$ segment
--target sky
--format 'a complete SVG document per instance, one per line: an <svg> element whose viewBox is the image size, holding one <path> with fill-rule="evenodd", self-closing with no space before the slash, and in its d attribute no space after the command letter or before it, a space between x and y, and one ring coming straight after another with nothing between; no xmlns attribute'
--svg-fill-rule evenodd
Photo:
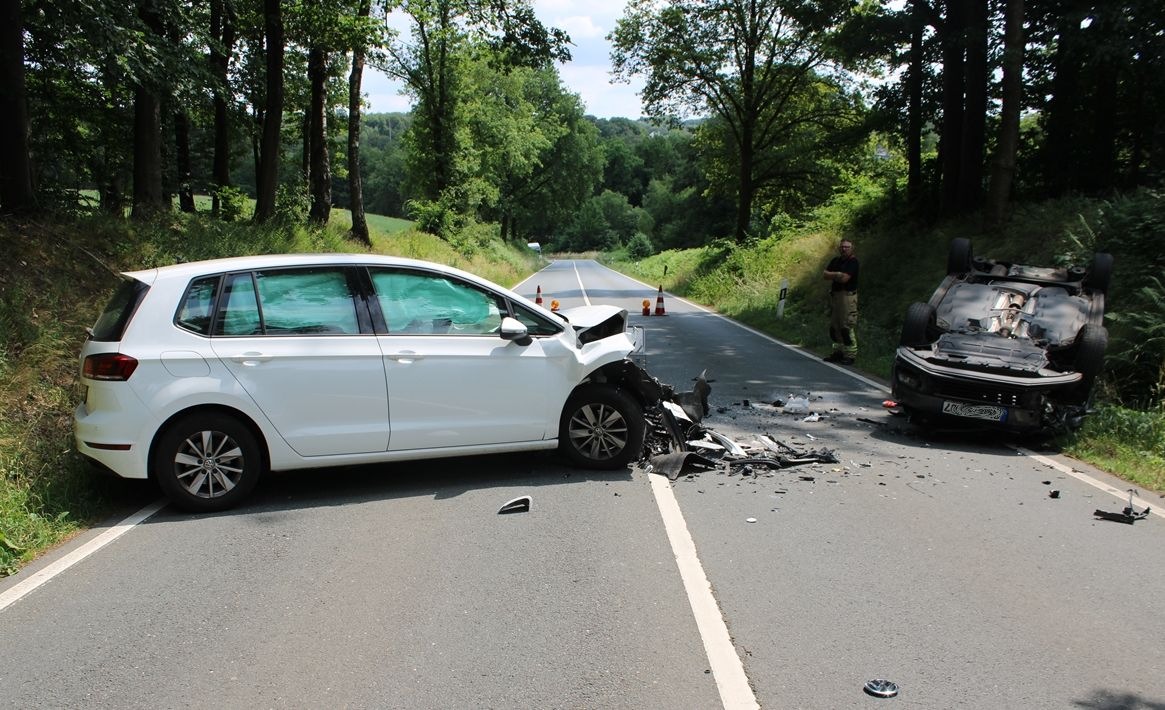
<svg viewBox="0 0 1165 710"><path fill-rule="evenodd" d="M587 114L602 118L625 117L634 119L642 116L641 103L637 93L642 87L642 79L635 79L632 84L611 83L610 44L605 38L613 29L618 18L622 16L624 3L620 0L534 0L533 5L538 18L545 24L564 30L571 38L572 61L558 66L562 83L567 90L579 95ZM406 112L412 109L407 99L399 94L400 85L373 68L367 67L363 82L363 90L368 102L367 112Z"/></svg>

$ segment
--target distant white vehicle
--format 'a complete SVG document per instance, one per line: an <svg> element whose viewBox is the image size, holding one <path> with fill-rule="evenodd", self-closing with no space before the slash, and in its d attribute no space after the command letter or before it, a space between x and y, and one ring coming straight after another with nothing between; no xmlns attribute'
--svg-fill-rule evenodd
<svg viewBox="0 0 1165 710"><path fill-rule="evenodd" d="M527 245L530 249L541 255L542 249L540 243L536 242L529 242Z"/></svg>

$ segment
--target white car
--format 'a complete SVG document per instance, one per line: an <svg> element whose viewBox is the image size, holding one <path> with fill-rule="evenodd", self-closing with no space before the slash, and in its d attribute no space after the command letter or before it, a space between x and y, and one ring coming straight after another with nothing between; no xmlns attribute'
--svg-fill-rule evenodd
<svg viewBox="0 0 1165 710"><path fill-rule="evenodd" d="M125 478L153 478L176 505L191 511L225 510L244 498L265 471L558 448L569 461L584 468L624 468L639 456L644 440L644 408L660 401L660 385L629 359L636 346L626 332L626 311L612 306L593 306L554 313L511 291L463 271L428 262L362 254L246 256L130 272L91 331L80 356L86 399L74 411L77 451Z"/></svg>

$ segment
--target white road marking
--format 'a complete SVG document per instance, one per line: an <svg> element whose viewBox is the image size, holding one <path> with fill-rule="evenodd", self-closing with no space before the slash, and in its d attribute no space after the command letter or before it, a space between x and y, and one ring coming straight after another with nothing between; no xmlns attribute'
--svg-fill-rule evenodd
<svg viewBox="0 0 1165 710"><path fill-rule="evenodd" d="M163 499L150 504L71 552L0 594L0 612L53 578L89 556L157 513L167 504Z"/></svg>
<svg viewBox="0 0 1165 710"><path fill-rule="evenodd" d="M667 477L649 473L648 476L702 640L723 705L726 710L741 710L759 707L729 633L705 572L700 564L694 543Z"/></svg>
<svg viewBox="0 0 1165 710"><path fill-rule="evenodd" d="M1098 480L1082 472L1049 458L1017 446L1013 448L1022 455L1027 456L1040 463L1079 480L1103 491L1111 494L1128 505L1129 499L1129 488L1121 491L1106 483ZM1152 513L1165 519L1165 513L1158 507L1152 507L1150 503L1134 494L1132 498L1132 504L1138 511L1149 508Z"/></svg>
<svg viewBox="0 0 1165 710"><path fill-rule="evenodd" d="M585 305L588 306L592 305L587 294L577 267L577 261L572 261L572 267L574 271L576 279L579 285L580 291Z"/></svg>

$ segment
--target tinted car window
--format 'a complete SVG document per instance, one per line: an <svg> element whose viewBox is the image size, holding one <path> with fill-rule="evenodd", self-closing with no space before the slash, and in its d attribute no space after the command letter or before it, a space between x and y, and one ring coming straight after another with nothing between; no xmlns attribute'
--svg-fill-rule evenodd
<svg viewBox="0 0 1165 710"><path fill-rule="evenodd" d="M210 335L216 297L220 276L200 278L191 283L185 295L176 317L176 323L183 328L204 335Z"/></svg>
<svg viewBox="0 0 1165 710"><path fill-rule="evenodd" d="M250 273L228 275L226 282L226 288L215 335L238 335L243 336L263 333L262 321L256 296L253 277Z"/></svg>
<svg viewBox="0 0 1165 710"><path fill-rule="evenodd" d="M263 329L266 334L355 334L360 332L355 301L349 285L346 270L339 268L311 268L256 272L255 279L257 286ZM241 301L248 297L240 296Z"/></svg>
<svg viewBox="0 0 1165 710"><path fill-rule="evenodd" d="M90 340L105 342L115 342L120 341L125 329L145 294L149 289L148 285L133 279L126 279L120 286L106 306L90 333Z"/></svg>
<svg viewBox="0 0 1165 710"><path fill-rule="evenodd" d="M373 270L371 274L378 301L385 318L389 334L453 334L476 335L496 332L500 327L505 308L504 298L468 284L439 275L408 271Z"/></svg>

